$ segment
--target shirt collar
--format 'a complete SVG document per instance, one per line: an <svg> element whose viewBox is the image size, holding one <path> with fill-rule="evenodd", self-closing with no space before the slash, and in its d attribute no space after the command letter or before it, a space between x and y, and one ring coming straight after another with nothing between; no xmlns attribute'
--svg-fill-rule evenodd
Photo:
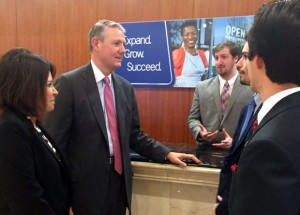
<svg viewBox="0 0 300 215"><path fill-rule="evenodd" d="M227 81L232 89L233 86L235 81L238 76L238 73L236 73L236 75L231 78L231 79ZM220 83L220 88L222 89L226 81L227 80L223 79L219 74L218 76Z"/></svg>
<svg viewBox="0 0 300 215"><path fill-rule="evenodd" d="M228 82L228 83L230 87L229 90L230 95L232 92L233 87L237 77L238 77L238 73L236 73L236 75L226 82ZM225 83L226 81L227 80L223 79L220 75L218 75L220 86L219 84L220 89L219 89L220 91L220 95L222 91Z"/></svg>
<svg viewBox="0 0 300 215"><path fill-rule="evenodd" d="M91 58L91 63L93 71L95 77L96 83L98 83L103 80L104 76L105 77L103 73L101 71L95 64ZM110 81L110 83L112 83L111 78L111 74L109 74L108 77Z"/></svg>
<svg viewBox="0 0 300 215"><path fill-rule="evenodd" d="M273 95L266 100L265 100L261 109L259 112L257 117L258 123L259 124L264 117L275 105L277 103L281 100L289 95L294 93L300 91L300 87L294 87L296 88L292 88L285 90L282 91Z"/></svg>
<svg viewBox="0 0 300 215"><path fill-rule="evenodd" d="M256 93L253 95L256 105L257 106L258 106L262 103L261 99L260 94Z"/></svg>

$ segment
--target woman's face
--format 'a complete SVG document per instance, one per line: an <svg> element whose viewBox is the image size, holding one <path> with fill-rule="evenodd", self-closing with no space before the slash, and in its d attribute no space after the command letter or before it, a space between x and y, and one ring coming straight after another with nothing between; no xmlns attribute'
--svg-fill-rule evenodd
<svg viewBox="0 0 300 215"><path fill-rule="evenodd" d="M58 93L53 84L53 78L50 72L49 72L46 88L46 112L48 112L54 110L55 101L55 97L59 94Z"/></svg>
<svg viewBox="0 0 300 215"><path fill-rule="evenodd" d="M195 48L195 45L197 41L198 35L197 29L193 26L188 26L184 28L183 31L182 40L183 38L184 46L187 48Z"/></svg>

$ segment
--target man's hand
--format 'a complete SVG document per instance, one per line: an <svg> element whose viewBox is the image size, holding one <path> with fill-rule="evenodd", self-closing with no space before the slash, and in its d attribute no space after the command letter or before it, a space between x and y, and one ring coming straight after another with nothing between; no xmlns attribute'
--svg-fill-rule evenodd
<svg viewBox="0 0 300 215"><path fill-rule="evenodd" d="M199 124L200 130L200 136L205 140L209 142L211 142L215 137L218 133L219 131L217 130L213 132L208 132L206 128L201 124Z"/></svg>
<svg viewBox="0 0 300 215"><path fill-rule="evenodd" d="M211 210L211 215L216 215L216 208L218 207L219 203L215 203L212 207ZM218 195L217 198L220 203L222 200L223 200L221 196Z"/></svg>
<svg viewBox="0 0 300 215"><path fill-rule="evenodd" d="M232 145L232 139L229 134L228 134L224 128L222 130L223 135L224 133L225 139L220 142L222 143L216 143L212 144L212 146L223 149L230 149Z"/></svg>
<svg viewBox="0 0 300 215"><path fill-rule="evenodd" d="M188 165L181 160L185 159L189 159L195 162L196 163L200 163L200 160L195 157L195 156L191 154L179 153L173 152L169 152L166 157L169 161L173 163L178 165L183 168L187 166Z"/></svg>

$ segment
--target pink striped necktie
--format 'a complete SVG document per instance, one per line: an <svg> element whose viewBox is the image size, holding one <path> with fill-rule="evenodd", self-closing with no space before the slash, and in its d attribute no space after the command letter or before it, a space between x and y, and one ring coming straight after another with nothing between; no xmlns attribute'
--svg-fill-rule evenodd
<svg viewBox="0 0 300 215"><path fill-rule="evenodd" d="M108 120L109 129L111 136L113 145L114 155L114 167L117 172L121 175L122 173L122 156L121 154L119 136L117 122L114 107L113 96L112 91L110 87L110 81L108 77L103 78L105 84L104 91L105 104L106 112Z"/></svg>
<svg viewBox="0 0 300 215"><path fill-rule="evenodd" d="M230 94L229 90L230 86L228 82L226 81L223 87L221 94L221 105L222 113L224 114L227 108L229 99L230 98Z"/></svg>

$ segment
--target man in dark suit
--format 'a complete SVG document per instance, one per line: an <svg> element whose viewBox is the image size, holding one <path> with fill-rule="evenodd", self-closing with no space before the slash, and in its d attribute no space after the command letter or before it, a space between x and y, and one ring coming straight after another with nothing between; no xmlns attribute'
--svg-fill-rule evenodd
<svg viewBox="0 0 300 215"><path fill-rule="evenodd" d="M162 162L166 159L183 167L187 165L181 159L191 159L199 163L199 159L192 155L170 152L169 148L144 134L140 126L137 104L133 88L130 83L118 75L114 73L115 69L121 66L121 62L125 52L125 30L120 24L106 20L100 20L91 29L89 33L89 41L91 57L91 62L84 66L62 75L56 80L55 85L59 93L57 97L55 111L45 117L46 126L56 139L57 143L61 145L68 158L71 168L73 181L72 186L72 207L75 215L97 215L101 214L122 215L126 214L126 206L130 210L132 186L132 172L129 154L131 149L155 161ZM108 105L108 97L113 98L110 104Z"/></svg>
<svg viewBox="0 0 300 215"><path fill-rule="evenodd" d="M251 99L250 103L244 106L241 112L236 129L235 133L232 140L232 146L229 151L228 155L224 158L224 165L221 170L218 191L218 198L217 196L218 203L213 206L212 210L212 214L223 215L228 215L228 203L232 172L231 167L239 158L245 144L250 137L252 133L251 127L253 123L257 116L258 110L261 105L261 102L259 94L255 94ZM248 58L248 49L249 51L248 43L246 42L242 51L242 58L238 61L237 66L240 76L240 83L244 85L250 85L248 74L248 70L246 66L246 62Z"/></svg>
<svg viewBox="0 0 300 215"><path fill-rule="evenodd" d="M296 215L300 214L300 149L299 138L300 128L299 124L300 106L300 63L299 59L300 55L300 0L280 1L271 2L262 6L257 12L254 19L254 23L248 34L249 52L247 63L250 85L253 90L261 95L263 105L257 116L258 127L245 146L239 160L232 166L232 182L229 201L229 214L234 215L272 215Z"/></svg>

